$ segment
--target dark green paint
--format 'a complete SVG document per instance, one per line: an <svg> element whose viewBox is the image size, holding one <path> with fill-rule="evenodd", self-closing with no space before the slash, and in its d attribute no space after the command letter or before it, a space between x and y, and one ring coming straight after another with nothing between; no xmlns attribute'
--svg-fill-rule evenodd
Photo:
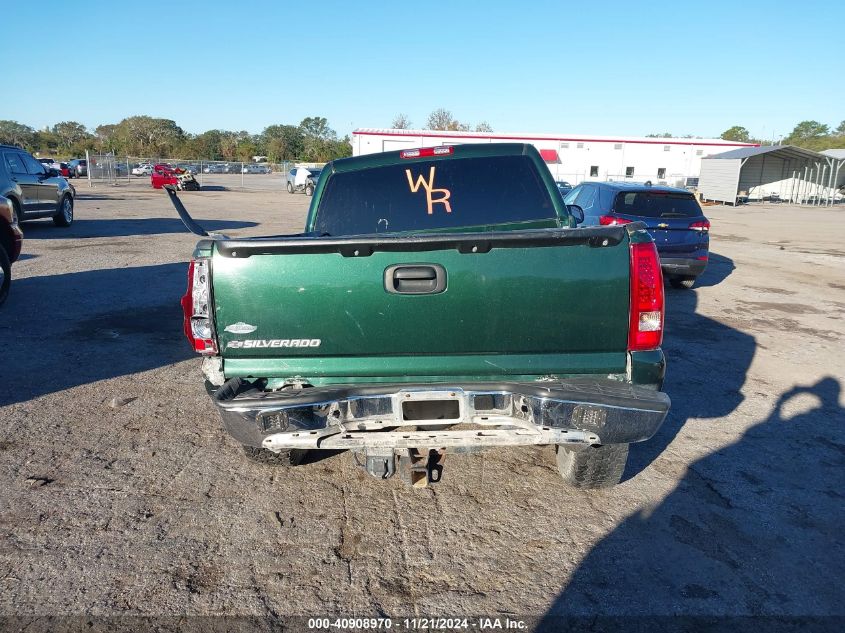
<svg viewBox="0 0 845 633"><path fill-rule="evenodd" d="M213 261L216 319L221 346L234 339L321 339L320 348L293 349L285 355L354 355L500 353L544 353L625 352L627 340L628 296L628 246L624 242L614 247L594 248L585 245L538 248L496 248L487 253L465 254L452 250L406 253L377 252L368 257L344 257L338 254L259 256L238 259L216 256ZM447 290L440 295L391 295L384 288L384 271L389 265L400 264L441 264L447 272ZM228 358L258 357L267 355L266 349L225 349ZM240 322L258 326L254 334L238 335L224 332L226 326Z"/></svg>
<svg viewBox="0 0 845 633"><path fill-rule="evenodd" d="M226 377L270 378L270 386L279 386L285 379L298 377L315 384L367 382L412 382L509 380L535 380L550 376L600 375L658 386L665 367L662 351L627 354L629 283L629 243L627 239L615 246L593 247L586 245L522 248L496 248L487 253L462 254L455 250L435 250L416 253L376 252L366 257L344 257L339 254L291 254L228 258L214 252L212 266L215 319ZM552 195L559 220L483 227L462 227L459 231L570 227L571 221L548 171L533 146L503 144L459 146L453 157L445 156L438 160L513 153L530 155ZM441 294L417 296L389 294L384 287L384 270L391 264L440 264L447 270L447 290ZM383 166L401 161L398 151L336 161L323 170L310 208L306 230L313 228L325 183L332 173ZM241 349L226 348L232 340L321 339L320 347ZM257 327L252 334L225 333L225 328L240 321ZM651 240L644 230L631 234L631 243ZM207 257L206 245L195 254Z"/></svg>

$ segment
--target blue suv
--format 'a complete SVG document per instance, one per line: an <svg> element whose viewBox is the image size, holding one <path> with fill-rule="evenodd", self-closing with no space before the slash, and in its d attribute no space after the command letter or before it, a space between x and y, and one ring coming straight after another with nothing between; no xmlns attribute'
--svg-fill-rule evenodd
<svg viewBox="0 0 845 633"><path fill-rule="evenodd" d="M580 207L585 215L582 225L615 225L638 221L644 222L656 245L659 254L664 275L673 287L688 289L693 287L696 278L704 272L709 258L709 235L710 223L703 213L695 197L686 190L663 186L653 186L648 183L614 182L582 182L564 197L566 204Z"/></svg>

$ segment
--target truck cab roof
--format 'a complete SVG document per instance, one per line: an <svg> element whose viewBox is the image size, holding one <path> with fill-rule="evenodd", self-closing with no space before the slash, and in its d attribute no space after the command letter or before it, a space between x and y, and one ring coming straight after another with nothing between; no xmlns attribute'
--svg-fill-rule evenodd
<svg viewBox="0 0 845 633"><path fill-rule="evenodd" d="M323 169L328 172L339 173L403 163L411 163L415 160L426 159L430 160L503 156L516 156L538 151L532 145L521 143L477 143L479 144L447 145L435 147L412 148L339 159L327 163ZM448 147L449 152L437 153L428 153L434 150ZM422 153L417 156L410 155L418 151Z"/></svg>
<svg viewBox="0 0 845 633"><path fill-rule="evenodd" d="M475 230L497 231L533 228L551 228L570 225L570 217L548 169L534 146L520 143L500 143L416 148L335 160L324 167L315 191L308 217L308 230L335 236L416 231Z"/></svg>

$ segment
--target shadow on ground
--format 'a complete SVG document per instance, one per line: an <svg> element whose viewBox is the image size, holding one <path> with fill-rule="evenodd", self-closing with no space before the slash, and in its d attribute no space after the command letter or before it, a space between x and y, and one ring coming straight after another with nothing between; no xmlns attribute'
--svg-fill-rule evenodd
<svg viewBox="0 0 845 633"><path fill-rule="evenodd" d="M540 630L560 630L561 625L579 617L604 624L603 630L630 630L634 624L649 630L780 630L784 617L807 618L788 630L841 630L845 620L841 584L845 558L841 537L845 514L845 410L839 404L841 384L831 376L810 386L796 386L779 397L770 415L750 428L740 440L691 464L677 488L651 513L641 512L629 517L587 555L544 619ZM793 415L784 414L784 407L797 397L810 406Z"/></svg>
<svg viewBox="0 0 845 633"><path fill-rule="evenodd" d="M179 301L186 287L187 263L129 267L15 279L13 291L3 309L3 319L0 323L0 348L3 352L0 368L0 406L23 401L83 384L160 367L193 356L181 331L182 316Z"/></svg>
<svg viewBox="0 0 845 633"><path fill-rule="evenodd" d="M697 278L695 287L700 288L714 286L719 284L735 270L735 266L733 260L729 258L710 251L707 267L702 275Z"/></svg>
<svg viewBox="0 0 845 633"><path fill-rule="evenodd" d="M112 196L79 192L75 196L75 201L84 200L92 200L94 201L99 200L125 200L128 198L121 196Z"/></svg>
<svg viewBox="0 0 845 633"><path fill-rule="evenodd" d="M25 234L25 238L52 240L87 238L116 237L184 233L188 232L181 220L177 217L172 218L84 219L76 219L70 227L65 229L54 227L51 221L45 222L29 221L23 224ZM196 219L206 230L224 233L228 230L258 226L257 222L241 221Z"/></svg>
<svg viewBox="0 0 845 633"><path fill-rule="evenodd" d="M665 630L780 630L791 621L795 631L824 630L845 624L841 582L845 559L841 536L845 515L845 412L839 403L842 385L831 376L811 385L797 386L780 395L769 415L749 428L739 440L690 464L678 485L656 508L631 515L590 551L538 626L539 631L556 631L587 625L592 630L660 631ZM683 425L696 425L687 431L688 439L708 439L716 419L732 414L743 400L741 390L757 346L754 338L697 313L697 292L668 291L665 349L669 365L665 390L672 396L672 412L657 437L631 448L627 478L641 471L664 451ZM731 260L716 256L700 287L718 284L734 269ZM597 503L612 502L611 492ZM810 617L796 622L782 619Z"/></svg>
<svg viewBox="0 0 845 633"><path fill-rule="evenodd" d="M694 290L676 290L666 287L666 331L663 346L667 359L667 374L664 390L672 399L672 407L669 415L655 436L646 442L631 445L624 480L632 478L659 457L689 418L715 419L730 415L744 400L741 391L756 350L756 343L753 337L696 312L699 288L719 285L735 268L732 259L711 253L711 260L704 274L698 278Z"/></svg>

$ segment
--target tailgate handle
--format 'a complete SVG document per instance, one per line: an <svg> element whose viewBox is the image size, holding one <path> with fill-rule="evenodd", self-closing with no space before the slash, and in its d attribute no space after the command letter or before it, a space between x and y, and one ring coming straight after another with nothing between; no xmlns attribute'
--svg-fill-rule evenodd
<svg viewBox="0 0 845 633"><path fill-rule="evenodd" d="M384 273L384 285L387 292L395 294L411 294L415 295L426 294L436 294L444 291L446 287L446 270L439 264L398 264L387 267Z"/></svg>

